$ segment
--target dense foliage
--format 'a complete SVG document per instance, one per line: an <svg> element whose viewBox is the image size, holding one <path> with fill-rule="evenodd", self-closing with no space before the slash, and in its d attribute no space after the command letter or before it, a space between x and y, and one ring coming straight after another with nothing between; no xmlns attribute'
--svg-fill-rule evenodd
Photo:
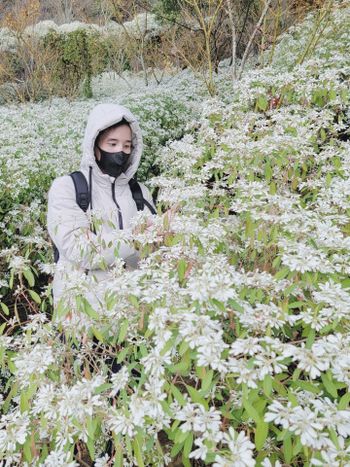
<svg viewBox="0 0 350 467"><path fill-rule="evenodd" d="M169 140L156 154L162 172L148 183L159 190L159 214L149 226L143 213L134 222L141 225L127 238L116 230L116 234L139 249L143 258L138 269L126 272L118 257L106 281L95 284L92 277L69 277L64 298L49 321L44 306L50 291L34 289L38 270L52 271L44 226L45 194L52 177L68 171L79 159L78 143L90 102L75 102L69 109L64 100L53 101L54 109L44 104L2 109L1 208L7 215L2 224L2 260L12 271L1 281L3 295L18 283L14 296L25 294L36 310L18 335L12 332L17 317L3 324L0 346L4 395L0 425L0 451L6 465L76 466L84 445L97 466L166 465L178 457L183 465L245 466L316 465L345 466L350 464L350 352L350 195L349 86L350 8L335 10L319 45L298 64L313 27L313 16L280 39L271 67L251 71L236 85L229 81L230 70L225 68L217 83L221 96L205 100L195 82L178 79L182 91L169 84L173 97L161 93L124 100L138 114L150 148ZM112 358L122 365L120 372L111 373ZM105 453L107 439L113 440L112 457ZM167 206L177 206L172 215L161 213ZM165 125L147 126L152 119ZM10 311L2 302L4 316ZM32 132L32 120L39 126Z"/></svg>
<svg viewBox="0 0 350 467"><path fill-rule="evenodd" d="M120 24L110 21L101 26L76 21L58 26L55 22L47 20L28 26L21 31L15 31L7 27L0 28L0 104L15 100L16 94L21 95L27 100L39 101L52 96L59 96L71 98L84 97L92 97L92 89L91 85L92 77L98 75L105 70L114 71L120 73L128 69L137 68L137 53L141 47L140 42L144 43L143 48L144 57L151 54L152 38L160 34L162 28L156 21L153 14L136 14L133 20ZM29 92L36 87L35 92Z"/></svg>

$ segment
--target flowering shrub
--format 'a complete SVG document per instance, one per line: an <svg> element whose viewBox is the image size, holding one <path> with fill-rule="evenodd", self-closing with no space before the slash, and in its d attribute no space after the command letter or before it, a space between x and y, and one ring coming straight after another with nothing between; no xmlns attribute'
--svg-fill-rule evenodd
<svg viewBox="0 0 350 467"><path fill-rule="evenodd" d="M143 180L147 179L158 170L155 161L157 150L169 139L180 138L194 113L195 105L187 101L187 95L181 90L188 85L187 76L181 78L177 76L178 94L163 86L150 86L141 93L132 92L126 93L120 92L120 84L116 82L116 89L108 97L101 87L103 83L94 83L96 92L105 95L98 100L68 102L58 98L38 104L1 107L2 121L0 164L0 210L3 214L0 218L0 240L2 247L0 254L0 294L6 304L11 303L11 316L16 311L13 307L13 289L20 285L17 297L19 310L22 320L26 315L23 305L30 308L40 306L43 311L47 309L50 293L43 295L42 300L35 295L35 302L30 307L27 302L28 292L24 297L22 292L29 288L31 294L41 293L38 288L48 282L47 274L52 271L47 264L52 261L52 252L46 231L46 198L49 187L54 178L77 169L81 156L81 142L87 116L92 107L101 101L114 102L126 105L139 117L143 131L144 145L143 160L138 172L138 179Z"/></svg>
<svg viewBox="0 0 350 467"><path fill-rule="evenodd" d="M273 78L272 69L252 70L228 95L226 83L222 82L222 98L205 100L197 93L196 120L189 119L183 139L168 142L157 154L162 171L150 184L159 189L159 214L150 226L143 212L138 215L133 233L122 238L138 248L142 257L139 269L127 272L118 257L106 280L96 283L93 277L69 276L65 295L49 321L44 313L33 314L19 336L3 331L0 342L4 386L0 427L0 451L6 465L78 466L78 460L90 458L99 466L166 465L176 459L184 465L244 466L317 465L344 466L350 464L350 381L349 326L350 192L348 56L339 54L331 67L321 60L316 71L314 57L290 71L278 71ZM8 197L27 192L27 201L35 186L44 201L45 180L67 170L73 162L65 153L63 133L74 146L81 129L79 106L86 111L86 103L76 103L71 122L79 131L58 129L59 118L45 123L52 129L52 142L43 169L31 187L20 174ZM34 148L23 166L12 144L2 161L6 170L1 189L25 166L35 173L40 132L45 132L43 123L35 138L27 131ZM331 26L347 24L347 31L326 44L330 53L349 49L350 8L334 11ZM19 237L11 237L6 254L11 257L11 268L19 268L29 283L28 257L12 255ZM9 226L17 217L29 221L35 210L19 205ZM6 109L5 132L13 118L23 118L16 109ZM46 107L24 107L22 112L41 114ZM57 114L68 115L64 106L57 105ZM172 213L160 214L167 206L174 206ZM166 110L163 121L171 122ZM118 362L122 369L113 372Z"/></svg>

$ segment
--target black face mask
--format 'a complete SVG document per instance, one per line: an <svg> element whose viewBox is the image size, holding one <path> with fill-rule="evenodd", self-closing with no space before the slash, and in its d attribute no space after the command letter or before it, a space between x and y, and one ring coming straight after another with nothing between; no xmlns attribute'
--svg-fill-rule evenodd
<svg viewBox="0 0 350 467"><path fill-rule="evenodd" d="M115 152L109 152L102 150L98 145L101 155L100 160L95 159L97 164L102 172L107 174L113 177L117 177L121 175L128 168L130 164L129 160L130 154L125 153L124 151Z"/></svg>

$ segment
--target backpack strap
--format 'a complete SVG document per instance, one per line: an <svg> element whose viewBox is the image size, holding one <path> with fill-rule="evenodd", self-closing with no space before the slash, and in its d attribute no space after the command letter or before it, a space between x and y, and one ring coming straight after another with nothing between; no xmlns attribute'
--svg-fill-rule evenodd
<svg viewBox="0 0 350 467"><path fill-rule="evenodd" d="M137 208L138 211L143 210L145 205L148 207L152 214L156 214L156 212L153 206L145 199L144 199L141 187L139 183L138 183L136 179L133 178L129 180L129 185L131 190L132 196L136 204Z"/></svg>
<svg viewBox="0 0 350 467"><path fill-rule="evenodd" d="M86 212L90 204L90 193L88 185L85 177L83 173L79 171L73 171L70 175L74 183L76 194L76 201L79 207L85 212Z"/></svg>
<svg viewBox="0 0 350 467"><path fill-rule="evenodd" d="M76 201L79 207L85 212L86 212L88 208L91 203L91 193L89 189L88 184L85 177L83 173L79 171L73 171L70 175L74 183L75 190L76 194ZM59 259L59 251L54 243L53 244L54 262L57 263Z"/></svg>

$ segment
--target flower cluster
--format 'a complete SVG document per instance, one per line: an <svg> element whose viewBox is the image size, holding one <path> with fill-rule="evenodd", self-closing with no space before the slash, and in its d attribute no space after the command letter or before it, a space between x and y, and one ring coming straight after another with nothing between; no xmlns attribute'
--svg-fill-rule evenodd
<svg viewBox="0 0 350 467"><path fill-rule="evenodd" d="M281 38L272 66L249 70L240 82L228 88L230 69L222 65L217 80L219 96L204 100L197 82L185 72L173 79L180 85L175 92L170 80L159 92L154 89L117 97L138 109L150 147L160 146L155 153L162 172L149 183L158 189L159 209L175 208L152 218L140 213L124 239L140 251L139 268L126 270L118 257L101 282L77 273L68 277L65 295L52 320L45 319L45 307L16 334L0 336L1 386L0 459L8 465L75 465L83 448L97 465L167 465L179 457L185 466L194 461L216 466L346 465L350 464L350 297L349 140L345 132L349 101L347 93L350 8L334 10L320 47L294 68L290 66L302 52L316 21L313 16ZM32 251L46 251L48 244L43 229L30 226L40 224L48 182L55 176L65 173L78 163L77 143L90 102L67 103L56 99L54 119L49 103L3 109L0 191L11 206L0 226L4 245L0 260L12 267L0 284L5 291L17 273L23 287L40 271L51 271L43 253L31 264ZM37 303L45 303L30 289ZM170 124L183 118L187 124ZM69 119L70 127L59 124ZM113 448L106 454L108 441Z"/></svg>

